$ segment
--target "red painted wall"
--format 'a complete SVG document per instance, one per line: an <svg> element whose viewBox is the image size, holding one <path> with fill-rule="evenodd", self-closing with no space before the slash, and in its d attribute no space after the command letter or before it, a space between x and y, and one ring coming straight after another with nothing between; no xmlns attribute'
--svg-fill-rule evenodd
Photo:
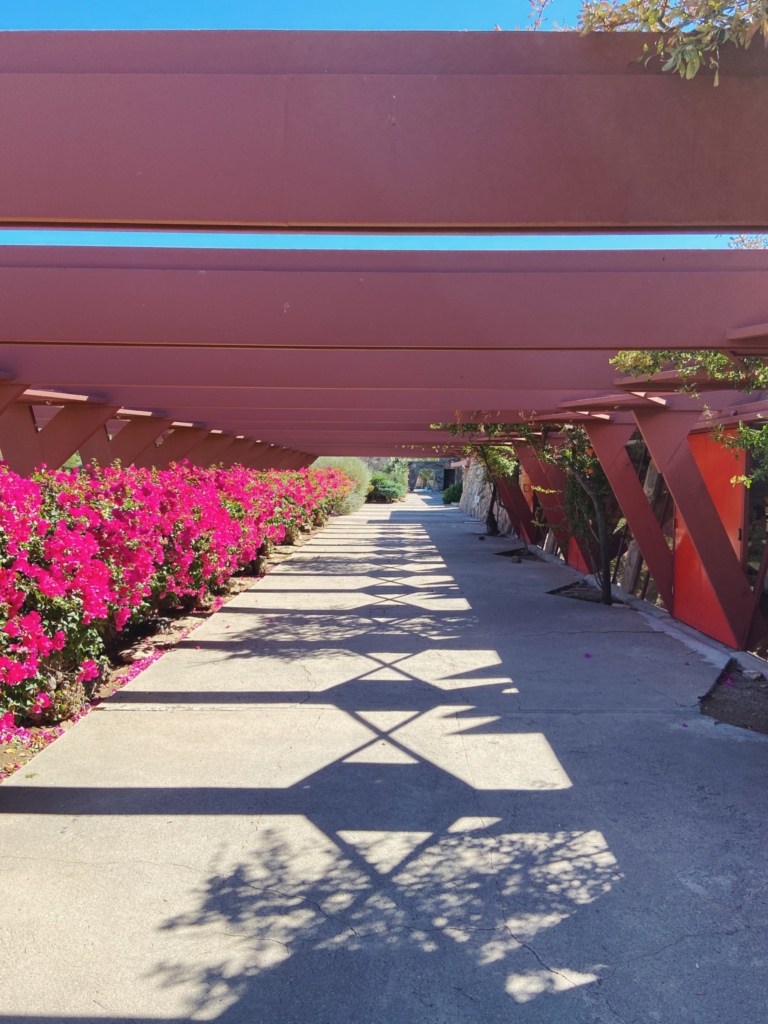
<svg viewBox="0 0 768 1024"><path fill-rule="evenodd" d="M674 617L733 648L739 646L717 600L712 586L691 541L681 516L676 511L675 520L674 576ZM692 434L688 440L697 464L725 527L734 550L741 560L745 507L745 488L741 484L731 485L731 477L745 472L745 453L728 451L708 433Z"/></svg>

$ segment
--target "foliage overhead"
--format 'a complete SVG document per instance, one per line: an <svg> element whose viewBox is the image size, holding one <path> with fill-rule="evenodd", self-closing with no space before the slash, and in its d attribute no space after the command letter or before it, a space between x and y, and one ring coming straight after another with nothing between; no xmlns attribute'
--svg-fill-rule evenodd
<svg viewBox="0 0 768 1024"><path fill-rule="evenodd" d="M732 484L742 483L749 488L753 482L768 479L768 430L765 425L757 426L748 425L741 422L735 432L727 432L719 428L715 434L716 439L728 450L747 452L750 457L749 465L750 469L749 474L738 474L731 479Z"/></svg>
<svg viewBox="0 0 768 1024"><path fill-rule="evenodd" d="M696 392L698 385L707 382L721 382L724 389L733 389L748 392L768 389L768 367L763 357L742 357L737 360L716 350L628 350L620 352L610 361L620 372L649 381L657 374L669 370L674 370L680 375L680 391Z"/></svg>
<svg viewBox="0 0 768 1024"><path fill-rule="evenodd" d="M656 57L662 61L662 71L676 72L685 79L693 79L702 67L713 70L717 86L721 57L721 49L727 45L747 48L758 33L768 45L768 0L584 0L579 16L579 27L583 33L595 31L642 31L656 34L658 38L654 47L645 44L643 54L637 58L646 64Z"/></svg>

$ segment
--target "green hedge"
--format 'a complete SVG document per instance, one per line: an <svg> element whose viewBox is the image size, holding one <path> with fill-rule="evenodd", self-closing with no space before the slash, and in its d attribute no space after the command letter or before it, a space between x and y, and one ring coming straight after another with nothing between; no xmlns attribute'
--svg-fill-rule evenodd
<svg viewBox="0 0 768 1024"><path fill-rule="evenodd" d="M365 503L371 482L371 474L369 468L361 459L354 457L322 457L313 462L313 468L333 468L341 471L354 482L355 486L353 491L344 499L339 510L341 514L348 514L358 510Z"/></svg>
<svg viewBox="0 0 768 1024"><path fill-rule="evenodd" d="M380 503L390 503L402 500L407 492L407 483L400 479L381 472L377 472L371 475L371 485L367 498L367 502Z"/></svg>
<svg viewBox="0 0 768 1024"><path fill-rule="evenodd" d="M448 505L449 504L460 501L463 491L463 486L461 482L456 482L449 485L442 493L444 504Z"/></svg>

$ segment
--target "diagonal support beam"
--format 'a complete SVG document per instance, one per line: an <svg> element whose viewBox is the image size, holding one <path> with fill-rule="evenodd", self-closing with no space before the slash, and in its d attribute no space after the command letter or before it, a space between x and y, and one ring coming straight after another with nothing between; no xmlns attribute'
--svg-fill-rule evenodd
<svg viewBox="0 0 768 1024"><path fill-rule="evenodd" d="M295 452L290 452L288 457L287 457L283 468L290 469L301 469L309 465L315 458L302 451L297 451Z"/></svg>
<svg viewBox="0 0 768 1024"><path fill-rule="evenodd" d="M40 445L39 436L31 406L22 402L13 402L0 415L0 454L11 470L19 475L26 476L33 472L43 461Z"/></svg>
<svg viewBox="0 0 768 1024"><path fill-rule="evenodd" d="M494 477L500 500L514 526L519 537L529 544L536 544L539 538L540 531L534 522L533 514L517 481L501 477Z"/></svg>
<svg viewBox="0 0 768 1024"><path fill-rule="evenodd" d="M48 424L39 433L40 448L43 462L50 468L58 468L80 449L117 411L118 407L85 403L64 406Z"/></svg>
<svg viewBox="0 0 768 1024"><path fill-rule="evenodd" d="M256 442L244 461L244 465L248 468L259 470L264 470L273 468L277 458L276 453L280 450L269 444L262 442Z"/></svg>
<svg viewBox="0 0 768 1024"><path fill-rule="evenodd" d="M626 445L635 430L635 424L600 423L587 421L583 424L598 458L667 609L673 611L673 556L627 452Z"/></svg>
<svg viewBox="0 0 768 1024"><path fill-rule="evenodd" d="M171 426L172 420L158 417L138 417L130 420L110 441L106 429L97 431L90 439L81 446L80 453L84 463L95 461L103 467L119 460L123 466L135 463L140 456L149 449L165 430Z"/></svg>
<svg viewBox="0 0 768 1024"><path fill-rule="evenodd" d="M564 511L564 494L566 482L566 474L556 466L549 465L540 461L531 445L519 441L514 447L523 468L530 478L531 483L544 510L547 521L553 532L564 558L567 556L571 539L573 539L585 564L589 566L592 560L590 553L580 539L572 536Z"/></svg>
<svg viewBox="0 0 768 1024"><path fill-rule="evenodd" d="M237 464L247 466L249 460L252 456L253 450L256 444L252 439L246 438L236 438L233 442L226 450L223 454L220 460L225 468L230 468Z"/></svg>
<svg viewBox="0 0 768 1024"><path fill-rule="evenodd" d="M58 411L42 430L38 431L31 405L25 402L14 402L0 416L0 449L5 460L13 471L26 476L44 464L53 469L57 469L64 463L116 413L117 407L90 403L68 405Z"/></svg>
<svg viewBox="0 0 768 1024"><path fill-rule="evenodd" d="M186 457L193 463L202 467L208 467L219 462L220 458L236 439L230 434L212 432L198 443L188 452Z"/></svg>
<svg viewBox="0 0 768 1024"><path fill-rule="evenodd" d="M731 632L736 647L743 648L746 644L754 611L754 597L749 584L687 441L688 434L700 417L699 411L636 410L635 417L651 455L669 490L686 527L694 548L712 586L715 596Z"/></svg>
<svg viewBox="0 0 768 1024"><path fill-rule="evenodd" d="M29 385L24 383L19 383L15 381L0 381L0 414L12 403L26 391Z"/></svg>
<svg viewBox="0 0 768 1024"><path fill-rule="evenodd" d="M174 427L172 431L159 446L148 448L136 461L137 465L149 468L167 469L171 463L181 461L209 432L207 428L185 427Z"/></svg>

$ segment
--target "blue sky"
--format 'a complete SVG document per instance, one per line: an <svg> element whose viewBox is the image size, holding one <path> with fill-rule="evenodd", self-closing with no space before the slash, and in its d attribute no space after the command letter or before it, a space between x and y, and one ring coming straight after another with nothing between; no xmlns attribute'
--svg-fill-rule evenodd
<svg viewBox="0 0 768 1024"><path fill-rule="evenodd" d="M527 0L389 0L377 3L355 0L239 0L77 0L29 0L25 3L4 4L0 17L0 29L253 29L442 30L492 30L495 24L506 30L525 25L530 8ZM580 0L553 0L549 20L575 25Z"/></svg>
<svg viewBox="0 0 768 1024"><path fill-rule="evenodd" d="M0 30L127 29L224 29L455 30L486 31L498 24L503 30L526 26L530 8L527 0L390 0L376 4L347 0L211 0L43 0L30 0L26 3L6 4L0 12ZM202 248L463 249L575 249L722 248L728 245L728 235L588 236L368 236L268 235L150 232L0 230L0 244L175 246ZM580 0L553 0L544 27L549 28L555 22L575 26Z"/></svg>

